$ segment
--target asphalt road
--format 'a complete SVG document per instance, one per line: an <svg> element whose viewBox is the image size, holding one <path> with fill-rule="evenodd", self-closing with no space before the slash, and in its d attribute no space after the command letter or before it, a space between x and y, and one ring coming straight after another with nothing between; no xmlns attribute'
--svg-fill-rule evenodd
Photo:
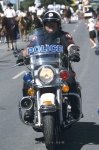
<svg viewBox="0 0 99 150"><path fill-rule="evenodd" d="M99 150L99 117L98 113L99 105L99 56L95 55L94 51L95 50L90 48L90 45L88 37L88 32L85 25L83 21L79 21L78 23L67 24L63 24L64 29L72 34L76 44L80 46L81 61L78 63L73 63L73 67L76 72L77 79L80 83L82 88L82 90L83 112L84 116L81 120L64 133L63 140L63 144L60 145L59 150ZM26 68L22 66L20 67L12 67L15 65L16 59L13 55L13 51L7 51L7 47L6 44L0 44L0 150L46 150L43 138L43 134L41 133L37 133L31 129L33 128L25 125L20 121L18 111L18 103L21 98L22 94L21 92L22 84L22 77L24 72ZM25 47L27 43L18 41L18 48L23 48Z"/></svg>

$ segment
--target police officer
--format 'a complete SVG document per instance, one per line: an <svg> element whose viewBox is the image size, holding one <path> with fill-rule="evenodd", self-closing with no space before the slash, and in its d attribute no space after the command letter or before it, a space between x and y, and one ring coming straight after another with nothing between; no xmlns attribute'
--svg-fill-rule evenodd
<svg viewBox="0 0 99 150"><path fill-rule="evenodd" d="M45 13L42 20L43 22L44 30L45 30L46 42L53 44L55 40L57 40L58 39L61 44L62 46L63 44L64 53L67 54L68 54L68 50L67 50L68 48L71 44L74 45L74 42L72 36L67 32L62 31L61 24L61 18L59 13L55 11L49 11ZM80 115L80 104L79 100L75 98L74 100L71 95L70 99L71 97L71 102L73 114L73 117L76 119L78 119ZM80 60L80 56L78 52L78 50L76 54L74 51L74 53L72 52L70 57L72 61L77 62L81 61ZM71 92L73 92L77 93L77 85L75 81L72 85ZM27 48L23 50L22 54L25 58L28 55ZM31 41L29 45L26 47L33 47L33 41ZM23 96L27 96L25 94L25 88L23 88ZM48 38L49 37L52 36L52 41L48 41L46 40L50 40L51 38ZM28 116L27 118L29 118L29 114L30 113L29 111L26 115ZM71 65L70 68L72 69ZM65 64L65 61L64 62Z"/></svg>

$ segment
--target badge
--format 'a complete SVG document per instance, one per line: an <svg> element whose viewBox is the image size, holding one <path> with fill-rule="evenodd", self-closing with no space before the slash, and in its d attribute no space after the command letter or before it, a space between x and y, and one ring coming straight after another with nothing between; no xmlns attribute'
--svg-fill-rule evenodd
<svg viewBox="0 0 99 150"><path fill-rule="evenodd" d="M37 39L37 36L33 35L32 40L33 41Z"/></svg>
<svg viewBox="0 0 99 150"><path fill-rule="evenodd" d="M53 17L53 13L49 13L49 17Z"/></svg>

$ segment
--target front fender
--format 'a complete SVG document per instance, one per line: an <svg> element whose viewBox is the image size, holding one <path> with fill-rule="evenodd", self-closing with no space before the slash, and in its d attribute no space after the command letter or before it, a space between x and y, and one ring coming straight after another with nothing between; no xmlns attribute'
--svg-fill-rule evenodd
<svg viewBox="0 0 99 150"><path fill-rule="evenodd" d="M42 113L48 113L55 112L56 111L55 98L55 94L51 93L45 93L41 95L40 100L40 110L38 110Z"/></svg>

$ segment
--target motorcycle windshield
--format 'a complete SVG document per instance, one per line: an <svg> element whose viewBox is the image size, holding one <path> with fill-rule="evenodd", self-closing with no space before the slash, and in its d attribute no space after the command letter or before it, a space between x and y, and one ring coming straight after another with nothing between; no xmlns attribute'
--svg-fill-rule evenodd
<svg viewBox="0 0 99 150"><path fill-rule="evenodd" d="M53 34L49 34L42 28L38 28L40 29L36 29L33 33L32 39L29 45L28 50L28 56L29 54L32 59L33 57L32 62L33 64L37 66L38 65L54 64L60 65L61 61L60 57L63 52L63 46L61 44L60 40L59 35L54 33Z"/></svg>

